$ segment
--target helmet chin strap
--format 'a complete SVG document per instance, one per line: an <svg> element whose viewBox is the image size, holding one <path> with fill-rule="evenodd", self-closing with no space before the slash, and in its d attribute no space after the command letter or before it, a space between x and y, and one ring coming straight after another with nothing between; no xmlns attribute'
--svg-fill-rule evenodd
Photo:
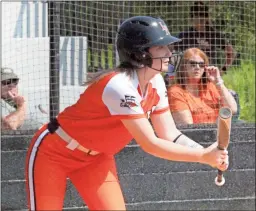
<svg viewBox="0 0 256 211"><path fill-rule="evenodd" d="M172 56L168 57L161 57L153 58L149 55L148 57L144 56L143 57L145 58L141 61L143 62L143 66L148 66L150 68L159 72L164 72L163 69L163 58L169 58L169 64L174 66L175 70L176 69L179 67L181 59L182 59L183 55L182 53L174 53L176 54L172 54ZM152 67L153 61L153 59L160 59L161 63L161 67L162 68L158 69ZM172 62L172 60L173 59L176 61ZM143 61L144 60L144 63Z"/></svg>
<svg viewBox="0 0 256 211"><path fill-rule="evenodd" d="M162 59L160 58L151 58L152 60L155 59L160 59L161 61L161 69L160 70L155 68L151 67L152 66L152 62L151 61L151 65L148 67L155 70L159 72L163 72L162 69Z"/></svg>
<svg viewBox="0 0 256 211"><path fill-rule="evenodd" d="M162 60L163 58L167 58L167 57L162 57L158 58L150 58L151 62L150 60L150 63L147 64L148 67L155 70L159 72L164 72L163 69L163 64ZM170 57L168 57L169 58L169 62L168 62L169 64L174 66L175 72L179 67L180 63L183 56L183 54L181 53L177 53L179 54L174 54ZM152 67L153 59L160 59L161 61L161 66L160 70ZM173 59L176 61L172 62L172 60Z"/></svg>
<svg viewBox="0 0 256 211"><path fill-rule="evenodd" d="M159 72L163 72L162 69L162 59L161 57L157 58L152 58L150 53L149 53L147 49L145 54L145 51L143 55L142 54L143 59L142 61L144 60L143 64L144 68L146 66ZM160 70L152 67L153 59L160 59L161 61L161 68Z"/></svg>

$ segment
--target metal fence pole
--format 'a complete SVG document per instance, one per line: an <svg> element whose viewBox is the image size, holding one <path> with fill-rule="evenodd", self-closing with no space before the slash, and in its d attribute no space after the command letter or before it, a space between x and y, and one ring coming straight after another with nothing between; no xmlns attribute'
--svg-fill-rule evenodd
<svg viewBox="0 0 256 211"><path fill-rule="evenodd" d="M60 66L60 59L59 55L60 39L60 2L58 2L48 1L48 19L49 41L49 74L50 75L49 82L49 97L50 101L49 102L50 120L54 118L58 115L59 111L60 93L59 87L59 83L60 73L59 74Z"/></svg>

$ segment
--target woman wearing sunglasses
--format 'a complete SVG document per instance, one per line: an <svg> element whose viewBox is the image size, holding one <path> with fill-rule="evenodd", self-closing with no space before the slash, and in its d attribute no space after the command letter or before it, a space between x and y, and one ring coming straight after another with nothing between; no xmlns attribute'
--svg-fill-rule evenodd
<svg viewBox="0 0 256 211"><path fill-rule="evenodd" d="M17 75L15 74L11 68L1 68L1 129L8 129L15 130L19 128L24 122L26 113L26 106L25 102L24 97L19 95L18 90L18 86L19 79Z"/></svg>
<svg viewBox="0 0 256 211"><path fill-rule="evenodd" d="M226 87L220 75L220 72L218 68L214 66L208 66L209 62L208 58L204 52L197 48L190 48L185 51L179 68L176 73L176 83L168 89L169 106L176 124L191 124L212 123L216 123L220 107L227 106L231 109L233 113L237 113L237 105L235 100Z"/></svg>

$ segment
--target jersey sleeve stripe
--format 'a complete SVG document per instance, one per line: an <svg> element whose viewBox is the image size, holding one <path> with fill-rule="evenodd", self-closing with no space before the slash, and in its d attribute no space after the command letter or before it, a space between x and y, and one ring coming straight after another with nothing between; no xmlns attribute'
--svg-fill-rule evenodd
<svg viewBox="0 0 256 211"><path fill-rule="evenodd" d="M121 119L133 119L146 118L146 115L144 114L140 114L136 115L114 115L117 117Z"/></svg>
<svg viewBox="0 0 256 211"><path fill-rule="evenodd" d="M157 114L161 114L169 110L169 107L167 107L157 110L155 110L151 115Z"/></svg>

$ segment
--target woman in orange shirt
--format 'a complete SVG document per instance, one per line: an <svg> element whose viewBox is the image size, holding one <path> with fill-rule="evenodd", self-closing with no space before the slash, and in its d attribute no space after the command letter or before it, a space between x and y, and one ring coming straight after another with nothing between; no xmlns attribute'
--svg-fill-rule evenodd
<svg viewBox="0 0 256 211"><path fill-rule="evenodd" d="M218 115L218 112L221 106L228 106L232 110L233 114L237 112L237 105L235 100L226 87L222 79L221 78L219 69L214 66L208 66L209 64L208 58L204 52L197 48L190 48L185 51L179 68L176 73L176 84L175 84L168 88L168 92L169 104L172 115L176 124L188 124L211 123L216 123Z"/></svg>
<svg viewBox="0 0 256 211"><path fill-rule="evenodd" d="M26 179L29 210L62 210L66 187L66 179L69 178L78 191L90 210L125 210L125 205L116 170L114 155L121 150L134 138L144 151L158 157L169 160L188 162L197 162L216 167L225 172L228 166L228 154L226 150L218 150L216 141L206 149L181 133L176 127L172 118L169 108L164 81L160 73L168 70L169 62L176 58L169 49L170 45L180 40L172 36L163 20L146 16L131 17L123 22L118 31L116 44L120 60L119 68L104 71L87 83L88 87L75 104L67 108L54 119L37 131L31 142L27 155L26 164ZM154 132L148 119L149 115L155 130Z"/></svg>

